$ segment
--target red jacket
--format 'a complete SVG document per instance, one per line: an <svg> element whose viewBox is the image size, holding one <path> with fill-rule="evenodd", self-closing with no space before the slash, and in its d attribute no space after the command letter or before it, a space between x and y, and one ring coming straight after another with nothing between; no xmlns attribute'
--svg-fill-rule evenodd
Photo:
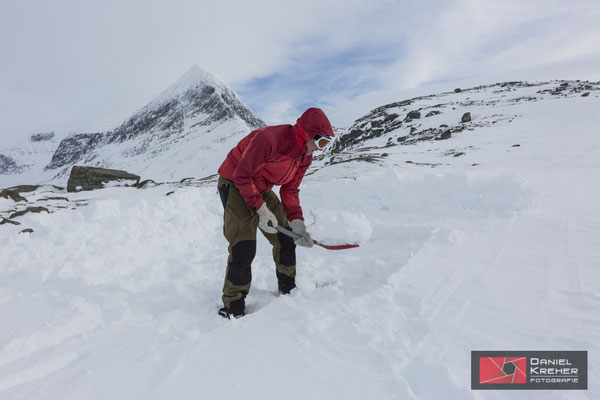
<svg viewBox="0 0 600 400"><path fill-rule="evenodd" d="M253 131L243 139L229 153L217 172L223 177L232 180L247 203L256 210L264 203L261 194L271 190L274 185L281 185L280 194L284 211L288 220L303 219L303 215L299 200L299 186L305 173L312 161L312 157L306 155L306 142L316 135L334 136L330 123L323 111L317 108L310 108L298 119L295 125L289 125L269 126Z"/></svg>

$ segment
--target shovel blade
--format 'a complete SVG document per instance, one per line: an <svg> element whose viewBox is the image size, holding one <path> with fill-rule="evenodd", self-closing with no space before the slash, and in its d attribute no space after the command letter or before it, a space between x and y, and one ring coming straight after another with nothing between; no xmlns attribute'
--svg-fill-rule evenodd
<svg viewBox="0 0 600 400"><path fill-rule="evenodd" d="M341 250L360 247L359 246L358 244L353 244L333 245L328 245L322 244L318 242L315 240L313 240L313 243L326 249L331 250Z"/></svg>

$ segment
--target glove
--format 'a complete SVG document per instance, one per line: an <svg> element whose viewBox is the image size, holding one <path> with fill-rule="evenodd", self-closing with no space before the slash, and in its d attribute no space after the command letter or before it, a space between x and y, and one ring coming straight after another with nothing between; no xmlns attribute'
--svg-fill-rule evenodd
<svg viewBox="0 0 600 400"><path fill-rule="evenodd" d="M302 236L299 238L294 240L295 244L299 246L308 247L313 247L313 241L309 234L306 230L306 227L304 221L300 219L295 219L291 221L290 220L289 224L293 232Z"/></svg>
<svg viewBox="0 0 600 400"><path fill-rule="evenodd" d="M259 228L265 232L272 234L277 233L276 227L278 226L277 220L275 216L269 209L264 202L257 211L259 218ZM269 221L272 224L269 227Z"/></svg>

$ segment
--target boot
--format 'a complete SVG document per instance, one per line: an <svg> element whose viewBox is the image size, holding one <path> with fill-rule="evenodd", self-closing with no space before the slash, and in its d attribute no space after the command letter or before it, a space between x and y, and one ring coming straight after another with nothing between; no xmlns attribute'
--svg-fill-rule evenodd
<svg viewBox="0 0 600 400"><path fill-rule="evenodd" d="M278 282L278 289L280 294L286 295L290 293L292 289L296 288L295 282L295 278L293 277L288 276L277 271L276 276L277 274Z"/></svg>
<svg viewBox="0 0 600 400"><path fill-rule="evenodd" d="M239 311L232 311L225 307L219 309L218 314L224 318L228 319L232 316L237 319L242 317L245 316L245 312L243 310Z"/></svg>
<svg viewBox="0 0 600 400"><path fill-rule="evenodd" d="M224 307L219 310L218 314L225 318L229 319L232 314L236 319L245 316L245 295L240 299L229 302L229 307Z"/></svg>

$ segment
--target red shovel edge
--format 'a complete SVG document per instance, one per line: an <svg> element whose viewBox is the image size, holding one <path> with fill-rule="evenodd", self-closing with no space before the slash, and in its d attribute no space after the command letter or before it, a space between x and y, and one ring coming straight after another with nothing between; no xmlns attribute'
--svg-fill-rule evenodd
<svg viewBox="0 0 600 400"><path fill-rule="evenodd" d="M345 249L356 248L360 246L357 244L353 244L331 245L323 244L313 239L314 244L330 250L341 250ZM296 239L300 238L302 236L286 228L279 225L275 228L283 234Z"/></svg>

